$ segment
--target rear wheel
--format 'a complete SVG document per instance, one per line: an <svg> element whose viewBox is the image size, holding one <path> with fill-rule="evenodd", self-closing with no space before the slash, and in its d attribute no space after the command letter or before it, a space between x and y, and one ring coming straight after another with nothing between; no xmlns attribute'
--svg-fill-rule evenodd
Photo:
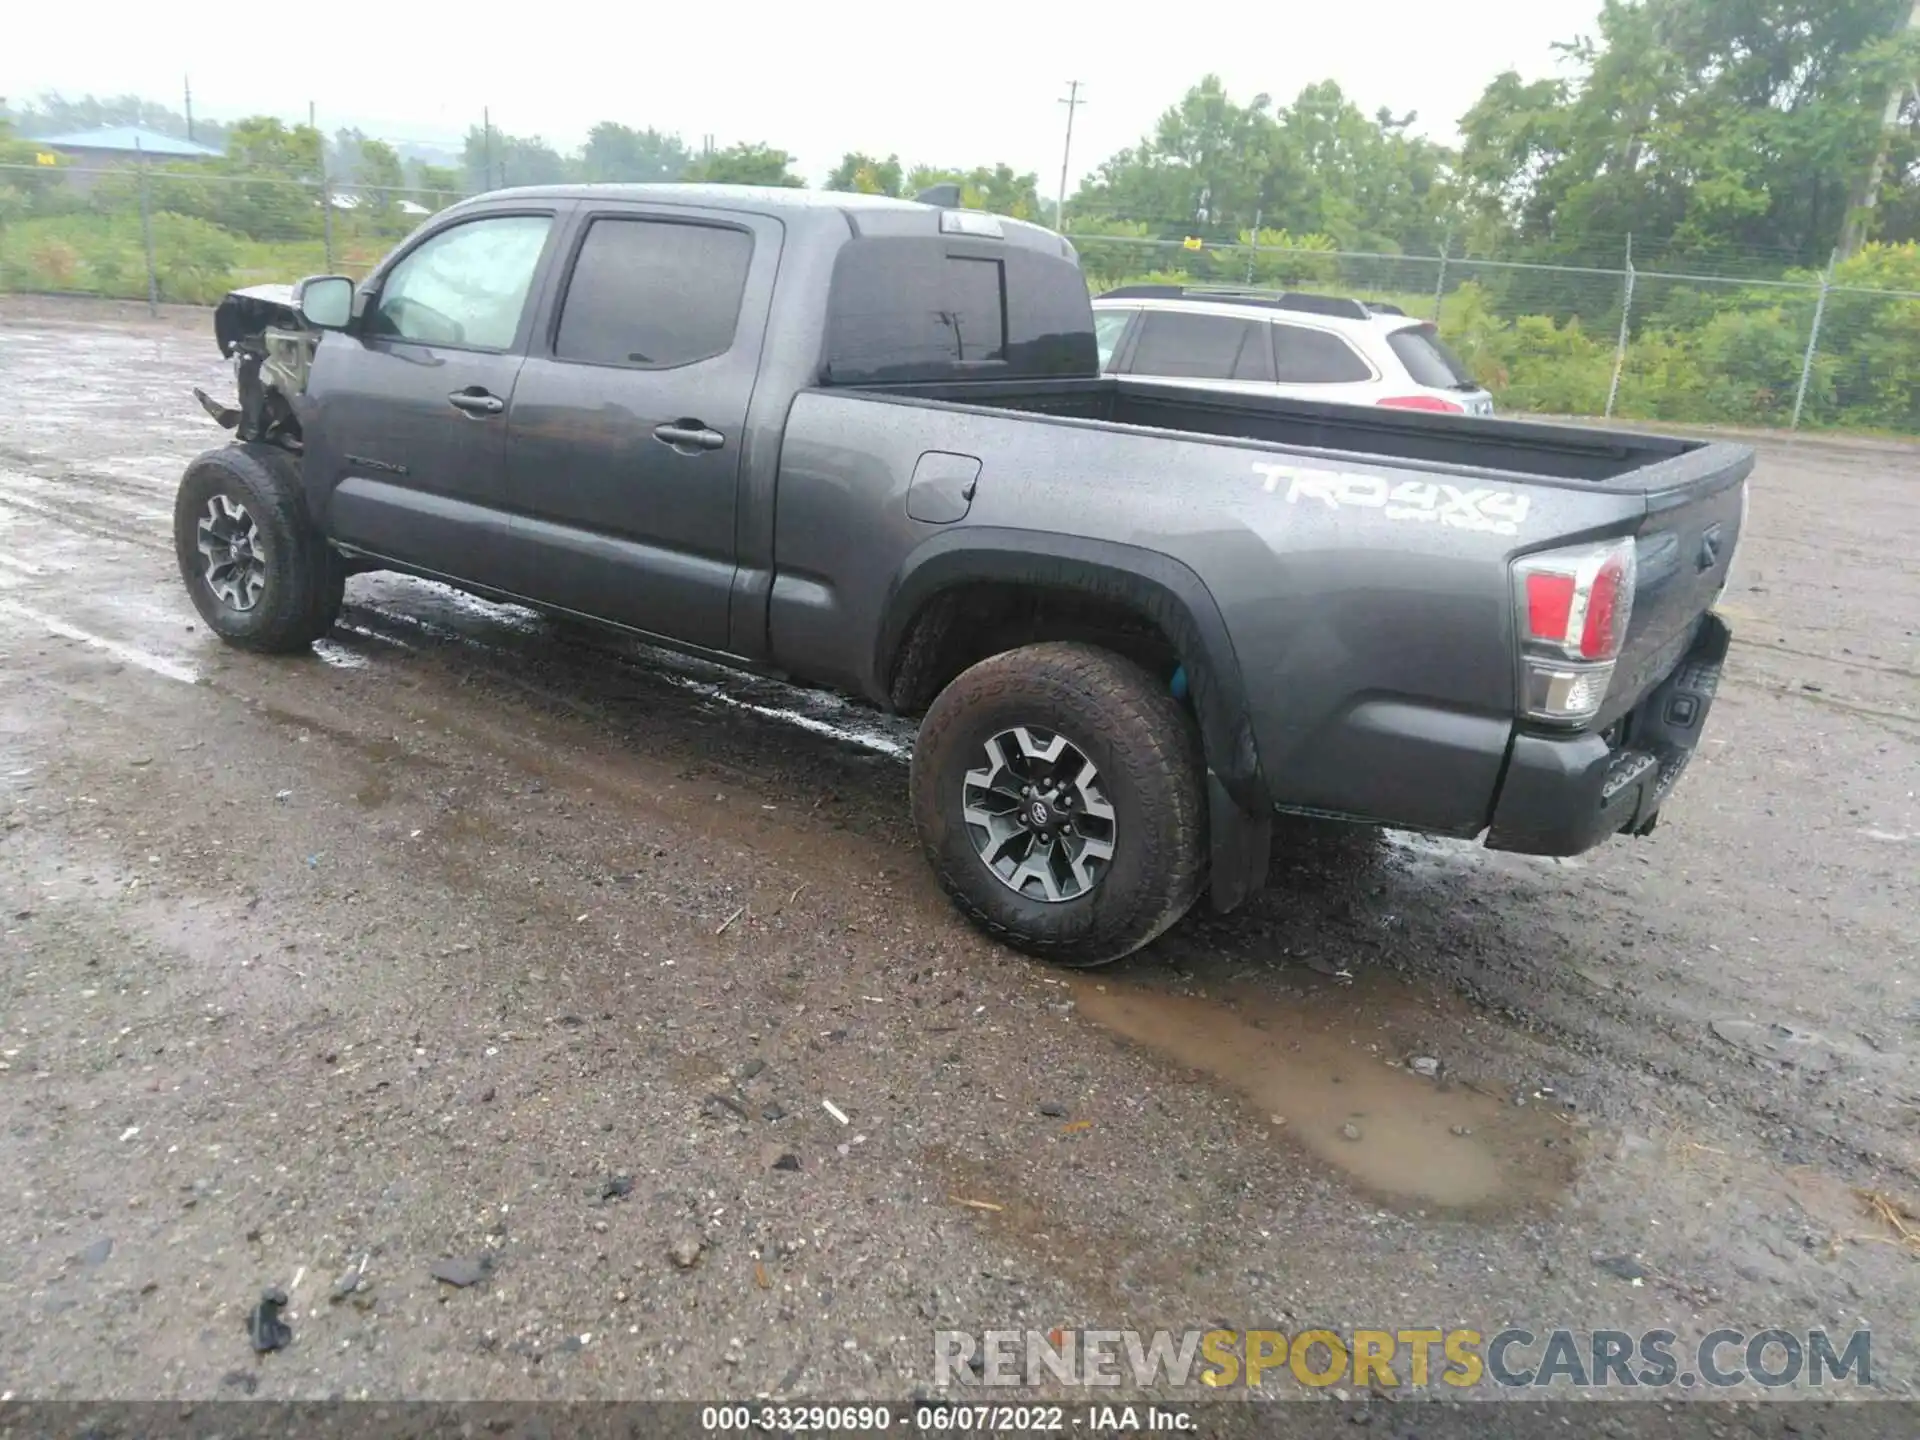
<svg viewBox="0 0 1920 1440"><path fill-rule="evenodd" d="M984 660L959 676L937 697L922 723L913 758L911 788L917 829L941 883L960 909L987 933L1024 951L1080 968L1112 962L1148 944L1185 914L1205 886L1204 766L1192 722L1162 684L1134 662L1092 645L1054 642L1023 647Z"/></svg>
<svg viewBox="0 0 1920 1440"><path fill-rule="evenodd" d="M330 631L342 604L346 567L306 516L297 457L274 446L232 445L203 454L189 465L177 493L173 524L177 562L195 607L212 630L236 646L271 653L298 651Z"/></svg>

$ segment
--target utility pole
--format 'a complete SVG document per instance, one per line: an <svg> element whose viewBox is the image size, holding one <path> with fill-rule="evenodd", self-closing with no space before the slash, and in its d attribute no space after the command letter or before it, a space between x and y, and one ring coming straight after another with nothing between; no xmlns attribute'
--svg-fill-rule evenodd
<svg viewBox="0 0 1920 1440"><path fill-rule="evenodd" d="M185 115L187 138L190 142L194 139L193 104L190 77L186 77L184 88Z"/></svg>
<svg viewBox="0 0 1920 1440"><path fill-rule="evenodd" d="M1891 145L1896 134L1909 94L1920 90L1920 83L1911 78L1896 85L1891 92L1884 113L1877 150L1861 187L1848 211L1839 246L1839 258L1843 260L1853 256L1869 237ZM1920 0L1914 0L1908 23L1908 30L1920 32Z"/></svg>
<svg viewBox="0 0 1920 1440"><path fill-rule="evenodd" d="M493 189L492 133L490 122L490 110L483 106L483 178L481 188L482 192Z"/></svg>
<svg viewBox="0 0 1920 1440"><path fill-rule="evenodd" d="M1074 119L1078 106L1086 102L1078 97L1082 82L1069 81L1069 95L1057 102L1067 106L1067 117L1059 193L1056 212L1056 229L1064 231L1064 209L1069 178L1071 148ZM1920 0L1916 0L1916 5L1920 8Z"/></svg>

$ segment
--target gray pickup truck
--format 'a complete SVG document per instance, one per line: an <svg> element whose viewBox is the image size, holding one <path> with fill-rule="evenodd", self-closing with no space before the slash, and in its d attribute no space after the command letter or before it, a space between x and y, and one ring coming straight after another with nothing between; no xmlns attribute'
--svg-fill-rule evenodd
<svg viewBox="0 0 1920 1440"><path fill-rule="evenodd" d="M402 570L922 717L910 775L915 824L941 884L970 919L1013 946L1072 965L1104 964L1152 942L1206 893L1231 910L1264 884L1275 810L1397 826L1539 855L1573 855L1617 833L1647 834L1700 736L1731 637L1714 611L1745 519L1748 449L1676 439L1205 392L1101 376L1088 289L1069 241L1040 227L935 203L740 187L620 186L507 190L435 215L359 284L334 276L234 293L216 311L216 338L237 369L238 406L198 398L236 436L187 468L174 510L178 563L197 608L219 635L251 650L293 651L328 633L353 571Z"/></svg>

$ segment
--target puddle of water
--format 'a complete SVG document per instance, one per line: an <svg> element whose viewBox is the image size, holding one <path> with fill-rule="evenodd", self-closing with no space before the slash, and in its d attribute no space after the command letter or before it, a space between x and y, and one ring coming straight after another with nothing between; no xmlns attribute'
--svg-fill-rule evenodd
<svg viewBox="0 0 1920 1440"><path fill-rule="evenodd" d="M1550 1198L1573 1179L1573 1132L1540 1107L1516 1108L1455 1083L1432 1081L1388 1065L1362 1038L1367 998L1351 990L1285 1002L1259 997L1233 1003L1165 993L1111 981L1082 981L1074 985L1080 1015L1184 1066L1210 1074L1251 1103L1264 1127L1275 1114L1286 1118L1274 1133L1281 1142L1303 1148L1381 1199L1468 1210L1503 1208Z"/></svg>

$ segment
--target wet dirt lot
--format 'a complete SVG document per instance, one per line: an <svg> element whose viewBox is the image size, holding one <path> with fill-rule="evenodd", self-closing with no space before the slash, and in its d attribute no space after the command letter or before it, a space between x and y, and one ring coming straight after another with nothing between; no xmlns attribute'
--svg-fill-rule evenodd
<svg viewBox="0 0 1920 1440"><path fill-rule="evenodd" d="M0 1366L0 1389L23 1396L904 1397L930 1386L935 1328L1604 1328L1874 1330L1875 1384L1913 1394L1920 1260L1860 1195L1920 1196L1920 645L1920 453L1837 443L1764 446L1730 611L1738 640L1705 747L1654 836L1564 863L1495 855L1457 843L1289 825L1267 895L1243 914L1192 917L1150 953L1089 976L1045 969L977 938L951 914L920 864L903 803L910 728L821 697L597 639L416 581L357 577L336 634L303 659L252 658L212 642L178 584L168 529L183 460L219 439L188 391L231 392L206 319L0 298ZM256 1358L244 1322L263 1285L288 1287L292 1347ZM437 1262L484 1259L478 1284L436 1281Z"/></svg>

